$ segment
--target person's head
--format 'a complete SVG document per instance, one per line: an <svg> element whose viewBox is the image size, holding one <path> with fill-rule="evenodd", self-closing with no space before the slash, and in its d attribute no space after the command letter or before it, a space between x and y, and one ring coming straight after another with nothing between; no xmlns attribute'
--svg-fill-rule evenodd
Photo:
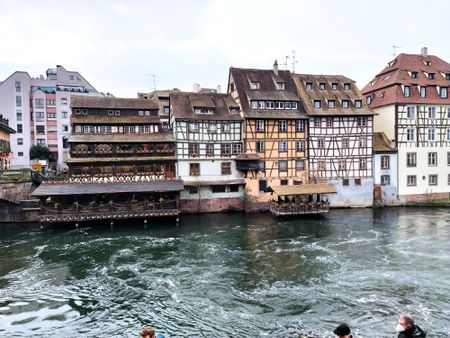
<svg viewBox="0 0 450 338"><path fill-rule="evenodd" d="M336 338L346 338L350 337L350 330L349 326L345 324L342 324L340 325L334 329L333 333L336 335Z"/></svg>
<svg viewBox="0 0 450 338"><path fill-rule="evenodd" d="M412 316L408 314L402 314L400 315L399 315L397 323L396 330L400 332L410 329L412 326L413 328L414 322Z"/></svg>
<svg viewBox="0 0 450 338"><path fill-rule="evenodd" d="M152 338L154 336L155 332L154 328L148 327L146 327L140 332L140 336L143 338Z"/></svg>

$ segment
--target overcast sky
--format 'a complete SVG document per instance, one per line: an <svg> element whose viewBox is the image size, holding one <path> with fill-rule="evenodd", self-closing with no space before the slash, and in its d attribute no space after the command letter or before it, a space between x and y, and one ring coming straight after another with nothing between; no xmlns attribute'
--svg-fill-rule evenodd
<svg viewBox="0 0 450 338"><path fill-rule="evenodd" d="M77 70L98 90L124 97L135 97L137 92L153 91L155 75L156 89L177 88L191 91L193 83L199 83L202 87L213 88L219 85L226 91L229 67L271 68L276 58L283 70L286 56L295 51L296 57L295 71L299 73L340 74L353 78L361 88L393 58L393 45L400 46L397 53L419 53L421 47L427 46L430 53L450 62L449 21L450 1L384 0L342 0L338 1L312 0L257 0L253 1L237 0L146 1L120 0L97 1L93 0L62 1L42 0L35 1L27 0L17 1L0 0L0 82L17 70L27 71L32 76L44 75L46 68L53 68L58 64L69 70Z"/></svg>

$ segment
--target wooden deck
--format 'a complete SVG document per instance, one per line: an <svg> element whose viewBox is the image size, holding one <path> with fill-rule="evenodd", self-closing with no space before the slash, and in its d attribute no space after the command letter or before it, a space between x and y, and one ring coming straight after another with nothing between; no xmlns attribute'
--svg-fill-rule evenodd
<svg viewBox="0 0 450 338"><path fill-rule="evenodd" d="M280 203L272 202L270 205L270 210L274 215L279 216L284 216L307 215L316 215L321 214L328 213L330 204L329 202L311 203Z"/></svg>

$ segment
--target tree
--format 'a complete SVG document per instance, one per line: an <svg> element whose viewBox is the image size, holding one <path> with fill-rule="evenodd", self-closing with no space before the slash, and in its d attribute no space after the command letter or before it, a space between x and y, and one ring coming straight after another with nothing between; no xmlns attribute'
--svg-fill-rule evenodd
<svg viewBox="0 0 450 338"><path fill-rule="evenodd" d="M30 149L30 159L39 159L44 160L49 159L50 153L49 149L47 147L40 145L33 145Z"/></svg>

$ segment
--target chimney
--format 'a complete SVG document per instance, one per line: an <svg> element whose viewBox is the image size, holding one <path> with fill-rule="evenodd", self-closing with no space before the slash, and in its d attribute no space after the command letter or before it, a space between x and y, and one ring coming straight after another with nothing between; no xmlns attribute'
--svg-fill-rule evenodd
<svg viewBox="0 0 450 338"><path fill-rule="evenodd" d="M194 83L193 87L193 91L196 92L200 92L200 90L201 88L199 83Z"/></svg>
<svg viewBox="0 0 450 338"><path fill-rule="evenodd" d="M426 47L422 47L421 49L421 53L422 57L426 59L428 56L428 48Z"/></svg>
<svg viewBox="0 0 450 338"><path fill-rule="evenodd" d="M278 65L277 60L275 60L273 66L273 70L276 76L278 76Z"/></svg>
<svg viewBox="0 0 450 338"><path fill-rule="evenodd" d="M217 85L217 90L216 88L217 93L221 93L221 85Z"/></svg>

